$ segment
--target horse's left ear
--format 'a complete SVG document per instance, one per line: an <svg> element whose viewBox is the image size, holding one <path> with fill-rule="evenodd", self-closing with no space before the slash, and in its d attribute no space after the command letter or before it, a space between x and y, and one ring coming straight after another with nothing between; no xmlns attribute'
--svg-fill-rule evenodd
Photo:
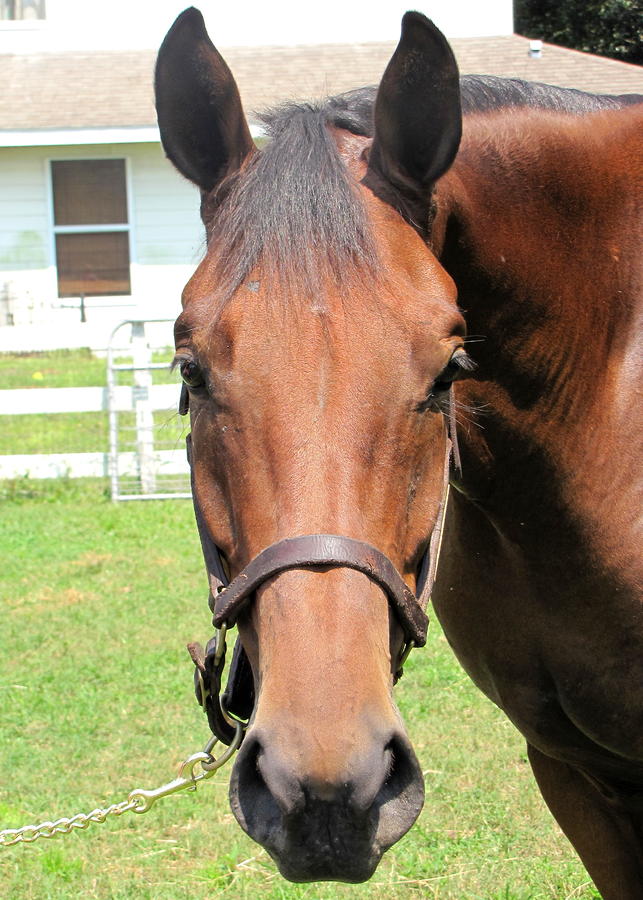
<svg viewBox="0 0 643 900"><path fill-rule="evenodd" d="M168 157L180 172L206 192L210 191L227 175L239 169L245 157L255 149L244 114L237 86L229 68L210 40L201 13L194 8L189 8L178 17L163 42L158 55L155 74L156 109L163 147Z"/></svg>
<svg viewBox="0 0 643 900"><path fill-rule="evenodd" d="M377 93L374 117L374 137L369 162L369 173L384 178L404 194L428 199L432 185L451 166L459 146L462 124L458 67L452 51L445 37L429 19L417 12L408 12L403 16L401 37L398 46L385 71Z"/></svg>

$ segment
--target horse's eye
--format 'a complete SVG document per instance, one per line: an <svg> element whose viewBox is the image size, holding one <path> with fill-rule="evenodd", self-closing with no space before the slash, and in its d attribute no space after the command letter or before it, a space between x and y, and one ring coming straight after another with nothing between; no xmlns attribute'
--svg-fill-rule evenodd
<svg viewBox="0 0 643 900"><path fill-rule="evenodd" d="M447 365L436 379L432 389L432 394L437 394L446 392L450 389L453 382L462 377L467 371L471 371L474 367L474 362L462 348L455 351Z"/></svg>
<svg viewBox="0 0 643 900"><path fill-rule="evenodd" d="M199 366L192 360L183 360L180 364L180 373L183 380L186 385L191 388L196 388L202 386L204 383L204 378L203 373Z"/></svg>

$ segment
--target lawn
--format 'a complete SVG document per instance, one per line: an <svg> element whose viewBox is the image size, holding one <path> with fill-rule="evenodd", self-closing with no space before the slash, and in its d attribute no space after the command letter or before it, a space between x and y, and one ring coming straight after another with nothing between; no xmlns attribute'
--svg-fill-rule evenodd
<svg viewBox="0 0 643 900"><path fill-rule="evenodd" d="M13 354L7 353L0 354L0 389L6 389L36 387L71 387L104 386L106 382L106 360L93 354L89 349L77 349ZM174 350L168 348L153 354L153 362L168 362L168 370L156 370L154 376L155 383L168 383L178 381L178 375L168 371ZM131 382L131 375L122 372L119 383L127 384ZM118 357L117 362L132 361L126 357Z"/></svg>
<svg viewBox="0 0 643 900"><path fill-rule="evenodd" d="M190 501L111 504L101 482L25 483L1 495L0 544L3 550L0 583L0 828L40 822L124 799L133 787L153 788L173 777L179 762L206 742L208 727L193 698L191 669L184 643L210 636L205 581ZM281 878L266 853L242 834L227 806L226 768L196 791L161 800L146 816L128 815L82 832L0 851L0 897L10 900L203 900L214 897L269 900L303 898L402 900L589 900L598 896L579 862L546 811L533 784L521 739L501 714L477 692L460 669L433 618L428 646L412 655L395 693L425 773L427 797L422 817L407 836L387 854L370 882L359 886L330 884L290 885Z"/></svg>

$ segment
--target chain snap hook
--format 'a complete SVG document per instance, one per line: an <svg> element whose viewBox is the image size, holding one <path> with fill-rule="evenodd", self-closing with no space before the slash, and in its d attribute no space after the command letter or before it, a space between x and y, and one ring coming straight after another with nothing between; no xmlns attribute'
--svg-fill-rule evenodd
<svg viewBox="0 0 643 900"><path fill-rule="evenodd" d="M212 751L219 739L215 738L209 739L203 750L194 753L184 760L181 764L178 777L162 786L153 790L135 789L128 795L128 802L136 804L131 811L140 814L147 812L158 799L183 790L196 791L198 782L208 779L220 768L225 764L239 747L244 733L240 723L235 723L237 727L232 742L219 757L214 757ZM194 771L200 763L201 771Z"/></svg>

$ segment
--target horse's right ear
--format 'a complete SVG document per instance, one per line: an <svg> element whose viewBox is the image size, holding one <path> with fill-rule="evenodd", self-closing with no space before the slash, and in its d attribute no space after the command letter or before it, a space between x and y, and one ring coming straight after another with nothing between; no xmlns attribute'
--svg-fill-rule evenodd
<svg viewBox="0 0 643 900"><path fill-rule="evenodd" d="M409 198L427 200L433 184L451 166L459 146L462 124L458 68L452 51L445 37L429 19L417 12L408 12L403 16L401 37L398 46L385 71L377 93L374 117L374 137L369 162L369 181L383 179Z"/></svg>
<svg viewBox="0 0 643 900"><path fill-rule="evenodd" d="M194 8L189 8L178 17L162 43L156 63L155 84L156 107L162 144L168 157L180 172L206 192L210 191L227 175L237 170L254 146L243 111L237 85L227 65L210 40L201 13Z"/></svg>

